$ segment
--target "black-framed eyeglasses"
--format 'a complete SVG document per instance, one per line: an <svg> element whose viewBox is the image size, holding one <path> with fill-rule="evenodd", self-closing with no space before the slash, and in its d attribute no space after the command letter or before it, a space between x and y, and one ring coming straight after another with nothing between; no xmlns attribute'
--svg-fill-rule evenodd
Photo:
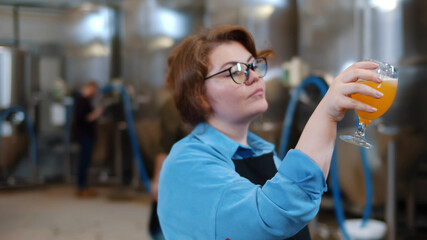
<svg viewBox="0 0 427 240"><path fill-rule="evenodd" d="M251 69L256 72L262 77L266 76L268 65L267 67L267 62L266 58L262 57L256 57L253 62L249 64L241 63L237 63L232 66L229 68L209 76L205 78L205 80L211 78L220 74L228 71L233 81L237 84L242 84L248 80L249 79L249 75L250 69Z"/></svg>

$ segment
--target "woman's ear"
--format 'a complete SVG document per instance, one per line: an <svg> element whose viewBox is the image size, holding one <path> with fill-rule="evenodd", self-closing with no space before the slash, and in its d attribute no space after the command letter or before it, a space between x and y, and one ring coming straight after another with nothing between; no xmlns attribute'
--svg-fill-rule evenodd
<svg viewBox="0 0 427 240"><path fill-rule="evenodd" d="M211 107L206 98L202 96L200 97L201 105L202 109L206 112L204 113L210 113L211 111Z"/></svg>

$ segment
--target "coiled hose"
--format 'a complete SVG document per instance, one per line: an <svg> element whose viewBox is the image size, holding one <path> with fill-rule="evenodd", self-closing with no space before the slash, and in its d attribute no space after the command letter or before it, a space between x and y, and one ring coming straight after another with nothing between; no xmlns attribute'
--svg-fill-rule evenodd
<svg viewBox="0 0 427 240"><path fill-rule="evenodd" d="M295 90L291 97L285 114L279 146L279 157L283 159L288 149L290 135L295 113L300 95L308 85L313 85L317 87L322 95L322 98L326 93L329 87L324 80L318 77L310 76L303 81ZM336 147L335 147L332 158L330 173L332 189L332 195L334 203L334 209L339 228L345 239L349 240L350 238L344 226L345 217L341 199L338 171L338 163L336 155ZM366 223L370 217L372 206L372 201L373 191L371 173L369 168L366 150L359 146L363 166L366 194L366 198L364 211L362 221L362 228Z"/></svg>
<svg viewBox="0 0 427 240"><path fill-rule="evenodd" d="M124 85L107 85L101 89L101 93L119 92L122 98L123 105L127 127L135 162L139 173L140 180L143 184L146 191L149 192L151 191L151 184L146 169L144 165L143 158L139 146L139 142L136 134L136 130L133 117L132 110L132 105L130 96L126 89Z"/></svg>

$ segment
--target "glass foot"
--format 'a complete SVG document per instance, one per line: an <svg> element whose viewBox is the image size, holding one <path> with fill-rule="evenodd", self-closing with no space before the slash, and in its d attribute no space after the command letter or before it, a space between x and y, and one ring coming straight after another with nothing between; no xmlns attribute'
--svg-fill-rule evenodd
<svg viewBox="0 0 427 240"><path fill-rule="evenodd" d="M365 139L360 137L349 135L342 135L341 134L340 139L352 144L363 147L368 149L372 148L372 144L368 143Z"/></svg>

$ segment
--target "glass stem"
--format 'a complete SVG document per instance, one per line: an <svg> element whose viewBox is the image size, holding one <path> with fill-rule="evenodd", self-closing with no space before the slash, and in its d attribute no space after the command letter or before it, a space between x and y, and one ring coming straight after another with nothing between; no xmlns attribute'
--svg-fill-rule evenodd
<svg viewBox="0 0 427 240"><path fill-rule="evenodd" d="M366 125L364 122L359 122L359 124L356 131L356 137L363 138L365 137L365 131L367 126Z"/></svg>

